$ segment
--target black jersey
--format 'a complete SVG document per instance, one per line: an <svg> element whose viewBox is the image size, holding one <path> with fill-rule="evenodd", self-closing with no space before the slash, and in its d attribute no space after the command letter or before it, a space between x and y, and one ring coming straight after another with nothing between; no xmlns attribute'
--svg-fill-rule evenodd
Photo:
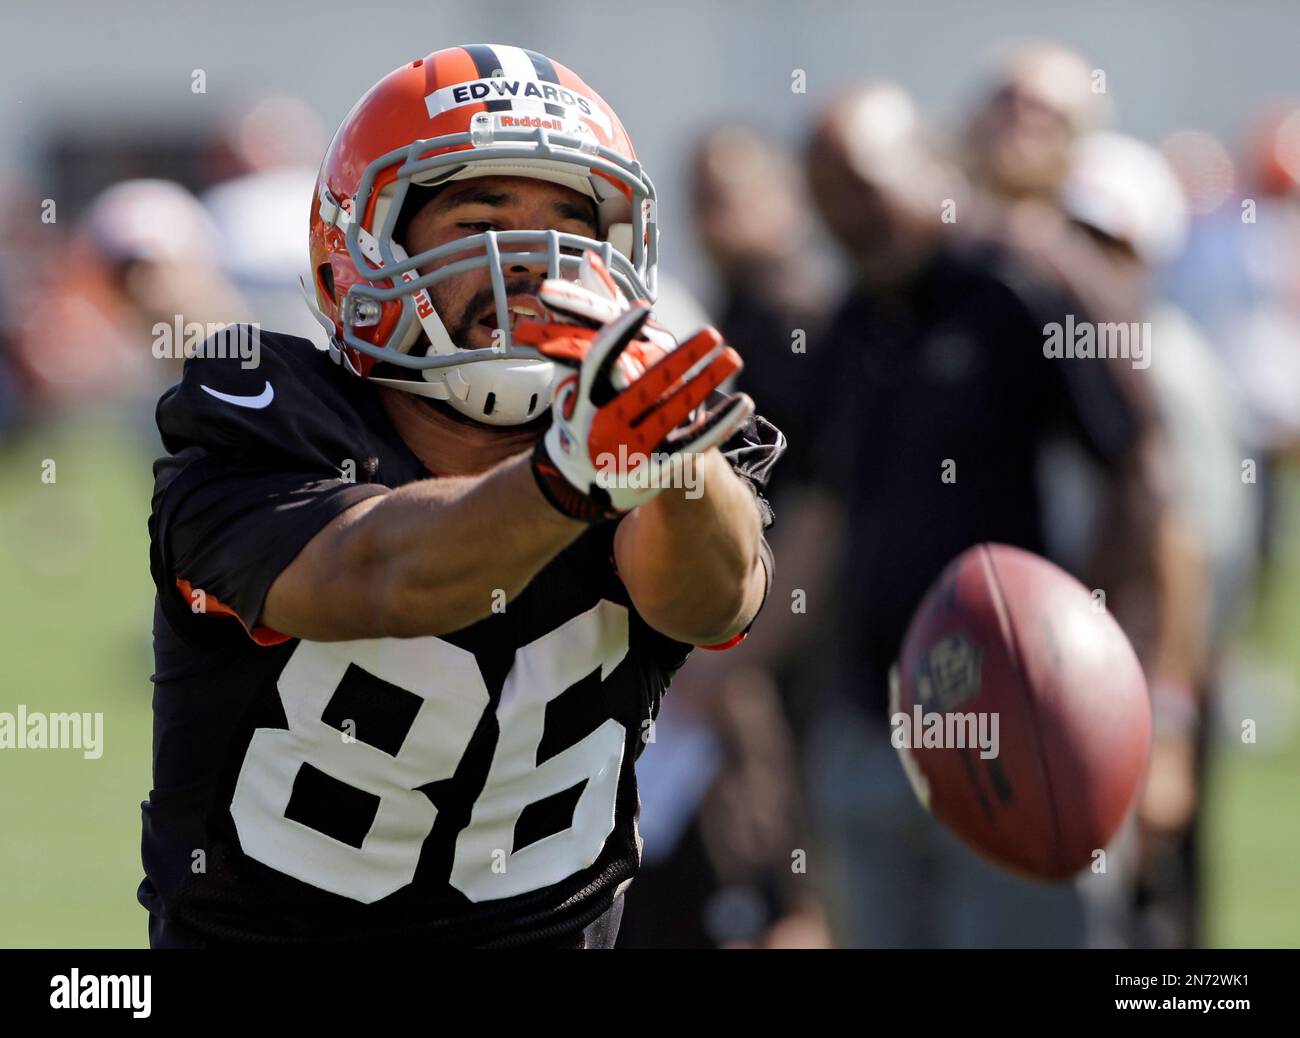
<svg viewBox="0 0 1300 1038"><path fill-rule="evenodd" d="M259 365L209 357L188 360L182 379L158 403L158 423L168 455L157 461L151 521L151 571L155 582L154 787L142 806L145 879L138 898L156 916L208 943L394 940L465 944L564 943L607 911L640 862L634 759L650 738L660 698L691 648L655 632L636 613L613 565L613 522L595 526L553 559L506 608L450 635L324 643L293 639L258 626L264 598L273 581L325 524L363 498L431 475L395 432L371 385L344 372L306 340L261 332ZM782 438L760 420L741 433L728 456L759 492Z"/></svg>

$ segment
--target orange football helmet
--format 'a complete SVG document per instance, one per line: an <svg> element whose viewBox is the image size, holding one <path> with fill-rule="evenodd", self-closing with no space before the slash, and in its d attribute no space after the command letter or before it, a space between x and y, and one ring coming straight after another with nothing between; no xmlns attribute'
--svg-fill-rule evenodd
<svg viewBox="0 0 1300 1038"><path fill-rule="evenodd" d="M655 192L616 113L570 69L534 52L504 45L467 45L441 50L402 66L381 79L347 115L324 156L311 212L310 243L316 314L329 332L331 355L356 375L444 401L465 415L488 424L513 425L535 418L551 402L552 363L511 339L502 254L512 263L546 264L549 277L574 277L584 249L595 249L626 296L655 300L657 241ZM595 200L601 240L548 230L487 231L409 257L392 235L409 188L487 175L527 176L562 184ZM489 270L497 312L498 341L489 349L470 349L453 342L427 291L442 280L483 266Z"/></svg>

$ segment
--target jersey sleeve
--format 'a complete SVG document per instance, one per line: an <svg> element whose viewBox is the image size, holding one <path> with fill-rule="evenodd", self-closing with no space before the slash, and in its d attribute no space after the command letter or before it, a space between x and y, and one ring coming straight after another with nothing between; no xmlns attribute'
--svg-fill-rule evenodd
<svg viewBox="0 0 1300 1038"><path fill-rule="evenodd" d="M156 497L151 522L153 576L164 614L179 632L197 631L194 618L234 616L257 644L273 644L287 637L258 625L265 598L274 581L319 531L338 515L360 501L387 491L381 486L353 483L307 471L238 468L218 457L203 456L189 462Z"/></svg>
<svg viewBox="0 0 1300 1038"><path fill-rule="evenodd" d="M258 363L249 366L236 356L217 357L214 350L187 360L180 382L165 393L158 405L157 422L167 454L154 464L155 484L150 522L151 569L163 615L179 634L196 643L233 637L270 645L288 637L257 626L266 595L277 577L326 524L359 501L388 491L370 480L374 467L367 465L367 430L346 394L347 387L308 341L262 332Z"/></svg>

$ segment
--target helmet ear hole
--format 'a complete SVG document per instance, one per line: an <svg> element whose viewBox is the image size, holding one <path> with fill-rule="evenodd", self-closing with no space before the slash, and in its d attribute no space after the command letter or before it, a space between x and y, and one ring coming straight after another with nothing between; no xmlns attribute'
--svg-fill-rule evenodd
<svg viewBox="0 0 1300 1038"><path fill-rule="evenodd" d="M317 268L317 277L320 287L330 299L335 299L335 285L332 265L328 262L320 264Z"/></svg>
<svg viewBox="0 0 1300 1038"><path fill-rule="evenodd" d="M417 214L443 189L442 185L429 186L411 183L408 188L392 232L391 238L394 244L401 246L409 256L410 250L406 248L408 231L411 223Z"/></svg>

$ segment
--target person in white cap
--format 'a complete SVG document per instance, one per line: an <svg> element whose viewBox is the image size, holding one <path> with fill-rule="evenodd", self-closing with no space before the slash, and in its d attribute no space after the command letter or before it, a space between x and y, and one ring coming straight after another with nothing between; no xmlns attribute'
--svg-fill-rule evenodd
<svg viewBox="0 0 1300 1038"><path fill-rule="evenodd" d="M1079 141L1060 195L1064 212L1092 236L1116 271L1140 287L1147 303L1142 315L1148 344L1147 367L1129 375L1147 382L1168 438L1173 466L1169 541L1181 549L1181 564L1169 569L1181 580L1184 592L1170 597L1186 608L1172 611L1167 621L1172 628L1151 683L1156 732L1152 764L1138 814L1139 829L1137 889L1128 893L1147 905L1139 915L1120 902L1119 919L1105 924L1112 942L1186 946L1198 942L1198 883L1196 829L1204 757L1205 709L1223 639L1251 570L1252 496L1239 475L1243 456L1241 414L1223 388L1229 376L1198 328L1184 312L1154 294L1155 275L1183 248L1189 219L1182 187L1158 150L1134 138L1099 132Z"/></svg>

